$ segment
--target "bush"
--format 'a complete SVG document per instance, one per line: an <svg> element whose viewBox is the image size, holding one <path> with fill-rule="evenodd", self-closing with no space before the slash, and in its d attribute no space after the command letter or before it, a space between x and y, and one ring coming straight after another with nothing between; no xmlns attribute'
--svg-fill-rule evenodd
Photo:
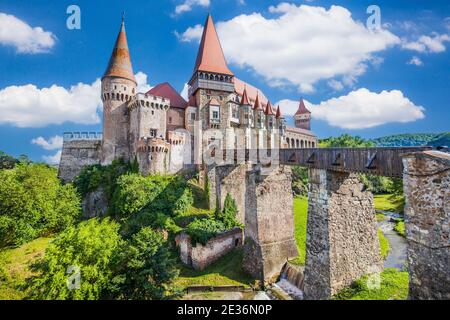
<svg viewBox="0 0 450 320"><path fill-rule="evenodd" d="M32 164L20 163L12 170L0 170L0 246L15 245L20 245L43 235L60 231L72 225L80 216L80 200L73 185L61 185L55 169L43 164Z"/></svg>
<svg viewBox="0 0 450 320"><path fill-rule="evenodd" d="M224 202L224 207L222 211L221 211L216 208L216 211L215 216L217 220L221 221L226 229L231 229L235 227L241 227L241 225L237 220L236 218L238 211L237 205L235 201L231 196L228 192Z"/></svg>
<svg viewBox="0 0 450 320"><path fill-rule="evenodd" d="M101 298L110 289L113 276L112 268L117 250L122 243L118 230L120 225L107 219L102 220L92 219L81 223L76 227L71 227L64 231L54 240L50 244L42 261L35 266L39 274L33 278L31 285L31 298L39 299L64 300L93 300ZM74 290L69 289L67 284L70 276L68 272L70 267L74 267L80 271L79 289Z"/></svg>
<svg viewBox="0 0 450 320"><path fill-rule="evenodd" d="M305 168L297 166L293 166L292 169L292 190L295 196L307 196L308 192L308 184L309 180L308 173L308 168Z"/></svg>
<svg viewBox="0 0 450 320"><path fill-rule="evenodd" d="M192 244L200 243L205 246L209 239L210 239L227 230L224 225L221 221L213 219L200 219L202 220L197 219L192 222L187 226L186 230L187 234L191 237Z"/></svg>
<svg viewBox="0 0 450 320"><path fill-rule="evenodd" d="M175 267L175 261L171 258L171 254L167 245L162 235L149 228L143 228L136 234L132 238L129 243L125 244L118 259L118 268L114 271L117 275L112 282L116 285L114 296L119 299L126 299L143 300L172 298L178 295L179 291L173 286L173 281L178 275L178 271Z"/></svg>
<svg viewBox="0 0 450 320"><path fill-rule="evenodd" d="M144 209L153 212L160 212L172 217L181 215L188 211L193 203L193 195L186 181L177 176L167 176L155 175L144 177L138 174L126 174L117 179L117 187L114 193L112 204L112 214L119 218L128 218Z"/></svg>

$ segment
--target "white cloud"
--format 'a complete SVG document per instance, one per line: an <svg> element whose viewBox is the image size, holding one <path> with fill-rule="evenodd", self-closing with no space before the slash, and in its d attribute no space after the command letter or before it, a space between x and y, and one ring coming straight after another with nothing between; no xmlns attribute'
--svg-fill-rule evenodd
<svg viewBox="0 0 450 320"><path fill-rule="evenodd" d="M186 83L185 83L183 88L180 94L182 98L186 100L187 101L189 100L188 93L189 89L189 85Z"/></svg>
<svg viewBox="0 0 450 320"><path fill-rule="evenodd" d="M51 165L58 165L60 161L62 152L61 150L60 150L56 152L56 154L49 156L44 156L42 157L45 162Z"/></svg>
<svg viewBox="0 0 450 320"><path fill-rule="evenodd" d="M422 35L415 41L410 41L403 39L402 42L402 48L405 49L415 51L422 53L438 53L445 52L446 50L445 42L450 42L450 36L446 34L440 34L434 33L429 36Z"/></svg>
<svg viewBox="0 0 450 320"><path fill-rule="evenodd" d="M137 92L142 93L147 93L152 87L147 82L147 78L148 78L147 74L144 73L140 71L139 72L135 74L135 76L137 84Z"/></svg>
<svg viewBox="0 0 450 320"><path fill-rule="evenodd" d="M362 129L369 128L385 124L398 122L403 123L415 121L425 117L424 113L425 109L421 106L417 106L398 90L384 91L377 93L372 92L365 88L350 92L348 95L324 101L317 105L312 104L305 100L305 104L312 113L313 118L326 121L330 125L346 129ZM287 100L283 100L277 103L282 107L282 112L287 115L293 115L296 111L298 107L298 101Z"/></svg>
<svg viewBox="0 0 450 320"><path fill-rule="evenodd" d="M30 143L35 144L40 146L46 150L52 150L61 149L63 145L63 139L62 137L57 135L57 136L52 137L48 140L47 140L41 136L32 140Z"/></svg>
<svg viewBox="0 0 450 320"><path fill-rule="evenodd" d="M100 123L100 118L98 112L102 110L101 91L101 81L98 79L91 84L80 83L67 89L57 85L53 85L48 88L39 88L35 85L31 84L20 86L10 86L0 90L0 124L11 124L21 128L30 127L43 127L52 124L61 124L65 122L70 122L89 125ZM144 89L149 88L146 82L147 76L141 72L137 72L136 77L139 88Z"/></svg>
<svg viewBox="0 0 450 320"><path fill-rule="evenodd" d="M193 27L189 27L186 31L181 34L176 31L174 32L178 39L183 42L190 42L195 40L199 42L200 42L201 37L203 32L203 26L199 24L198 24Z"/></svg>
<svg viewBox="0 0 450 320"><path fill-rule="evenodd" d="M412 57L410 61L409 60L408 64L413 65L419 66L423 66L423 62L422 61L419 57L415 56L413 57Z"/></svg>
<svg viewBox="0 0 450 320"><path fill-rule="evenodd" d="M250 67L266 79L271 86L294 85L304 92L312 92L317 81L334 79L339 76L344 79L343 83L354 83L358 77L366 71L367 67L374 59L374 55L400 42L399 38L387 30L373 31L367 29L363 23L353 20L350 11L340 6L331 6L328 10L321 7L283 3L276 6L271 6L268 11L276 16L268 19L259 13L245 14L237 16L230 20L218 23L217 27L223 48L228 61L242 67ZM179 36L182 41L191 41L200 39L199 26L194 26Z"/></svg>
<svg viewBox="0 0 450 320"><path fill-rule="evenodd" d="M209 7L210 5L210 0L185 0L184 2L176 6L175 10L175 14L178 15L179 15L186 12L192 11L194 6Z"/></svg>
<svg viewBox="0 0 450 320"><path fill-rule="evenodd" d="M18 53L28 53L32 54L46 52L50 50L55 45L56 36L51 32L45 31L40 27L32 27L25 22L12 15L10 15L0 12L0 44L15 47Z"/></svg>

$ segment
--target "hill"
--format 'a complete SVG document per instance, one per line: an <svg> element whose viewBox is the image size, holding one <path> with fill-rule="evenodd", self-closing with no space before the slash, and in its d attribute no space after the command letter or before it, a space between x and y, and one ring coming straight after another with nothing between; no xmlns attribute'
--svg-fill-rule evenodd
<svg viewBox="0 0 450 320"><path fill-rule="evenodd" d="M370 140L374 143L379 147L396 147L419 146L423 146L427 145L436 146L449 145L450 137L450 133L435 134L433 133L420 133L416 134L401 134L388 136Z"/></svg>

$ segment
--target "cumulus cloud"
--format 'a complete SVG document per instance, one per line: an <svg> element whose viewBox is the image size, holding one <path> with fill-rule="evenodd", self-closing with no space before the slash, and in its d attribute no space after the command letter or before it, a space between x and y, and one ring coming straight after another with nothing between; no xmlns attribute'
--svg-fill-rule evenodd
<svg viewBox="0 0 450 320"><path fill-rule="evenodd" d="M186 12L192 11L194 7L198 6L203 7L209 7L210 5L210 0L185 0L184 2L180 4L175 7L175 14L178 15L179 15Z"/></svg>
<svg viewBox="0 0 450 320"><path fill-rule="evenodd" d="M368 65L374 60L375 54L401 42L399 38L387 30L371 31L362 23L353 19L350 11L340 6L331 6L328 10L323 7L282 3L276 6L272 6L268 9L274 18L266 18L260 13L244 14L237 16L230 20L217 23L217 28L225 54L228 61L243 68L249 67L265 78L270 85L275 86L296 85L302 92L310 92L314 90L314 86L319 80L341 78L352 84L362 74L366 71ZM197 40L201 37L200 26L193 26L179 36L182 41L192 41Z"/></svg>
<svg viewBox="0 0 450 320"><path fill-rule="evenodd" d="M189 89L189 85L186 83L185 83L183 88L180 94L182 98L186 100L187 102L189 99L188 95Z"/></svg>
<svg viewBox="0 0 450 320"><path fill-rule="evenodd" d="M100 123L99 113L102 109L101 92L101 81L98 79L90 84L79 83L72 86L68 89L55 84L48 88L39 88L35 85L31 84L20 86L10 86L0 90L0 124L11 124L21 128L30 127L43 127L52 124L61 124L65 122L70 122L90 125ZM144 90L149 87L147 83L147 76L141 72L137 72L136 77L138 87Z"/></svg>
<svg viewBox="0 0 450 320"><path fill-rule="evenodd" d="M148 92L153 87L148 84L147 79L148 78L147 74L144 73L140 71L136 74L135 73L135 77L137 84L137 92L144 93Z"/></svg>
<svg viewBox="0 0 450 320"><path fill-rule="evenodd" d="M25 22L16 17L15 16L0 12L0 44L15 47L18 53L24 53L33 54L47 52L54 46L56 37L52 32L46 31L41 27L32 27Z"/></svg>
<svg viewBox="0 0 450 320"><path fill-rule="evenodd" d="M415 41L408 41L404 39L402 41L402 48L405 49L414 51L422 53L438 53L445 52L446 50L445 42L450 42L450 36L446 34L440 34L434 33L429 36L422 35Z"/></svg>
<svg viewBox="0 0 450 320"><path fill-rule="evenodd" d="M329 124L336 127L347 129L362 129L369 128L389 123L399 122L403 123L415 121L425 117L424 113L425 109L421 106L416 105L406 97L399 90L383 91L379 93L372 92L365 88L361 88L346 95L324 101L319 104L315 104L305 101L305 104L312 113L313 118L326 121ZM298 107L298 101L287 100L283 100L278 102L281 107L284 114L293 115L296 111Z"/></svg>
<svg viewBox="0 0 450 320"><path fill-rule="evenodd" d="M174 32L178 39L183 42L190 42L195 40L199 42L201 38L203 30L203 26L199 24L196 25L192 27L190 27L182 33L180 35L180 33L176 31Z"/></svg>
<svg viewBox="0 0 450 320"><path fill-rule="evenodd" d="M422 61L419 57L415 56L413 57L412 57L410 61L408 63L409 65L422 66L423 66L423 62Z"/></svg>
<svg viewBox="0 0 450 320"><path fill-rule="evenodd" d="M44 156L42 157L45 162L51 165L58 165L60 161L62 152L63 151L59 150L53 155L48 156Z"/></svg>
<svg viewBox="0 0 450 320"><path fill-rule="evenodd" d="M57 136L52 137L48 140L47 140L41 136L32 140L30 143L35 144L40 146L46 150L52 150L61 149L63 145L63 139L61 136L55 135Z"/></svg>

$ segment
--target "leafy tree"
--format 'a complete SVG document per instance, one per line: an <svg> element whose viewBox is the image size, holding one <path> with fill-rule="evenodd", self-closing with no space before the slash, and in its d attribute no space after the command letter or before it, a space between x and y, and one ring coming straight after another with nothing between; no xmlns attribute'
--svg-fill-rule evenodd
<svg viewBox="0 0 450 320"><path fill-rule="evenodd" d="M52 241L46 251L44 258L34 268L39 274L33 278L31 284L31 298L50 300L94 300L102 297L111 290L111 285L114 275L112 271L113 263L118 260L114 257L122 245L122 240L118 234L119 225L107 218L103 220L93 219L81 223L77 226L68 228ZM70 289L68 285L72 279L68 271L71 266L80 271L79 289L75 288ZM75 280L72 285L78 284Z"/></svg>
<svg viewBox="0 0 450 320"><path fill-rule="evenodd" d="M115 293L115 297L119 299L148 300L156 300L172 298L180 292L173 285L174 278L178 276L178 271L175 266L175 261L171 258L171 254L168 246L162 235L147 227L142 229L132 237L130 241L124 245L118 260L118 268L114 271L117 275L113 281L116 285Z"/></svg>
<svg viewBox="0 0 450 320"><path fill-rule="evenodd" d="M20 163L12 170L0 170L0 246L13 245L20 245L42 235L60 231L73 224L80 216L80 199L72 185L62 185L58 179L55 169L43 164L33 164Z"/></svg>
<svg viewBox="0 0 450 320"><path fill-rule="evenodd" d="M238 213L238 210L237 205L235 201L229 193L228 193L225 199L224 204L224 208L223 208L221 216L219 216L219 218L223 223L226 229L231 229L235 227L241 227L241 224L237 221L236 217Z"/></svg>
<svg viewBox="0 0 450 320"><path fill-rule="evenodd" d="M323 148L338 148L338 147L342 148L349 147L353 148L362 147L374 147L376 143L369 141L368 141L358 136L352 136L348 134L344 134L338 137L331 137L326 139L320 140L319 145Z"/></svg>
<svg viewBox="0 0 450 320"><path fill-rule="evenodd" d="M0 170L3 169L10 169L14 168L17 163L19 163L19 161L18 160L2 151L0 151Z"/></svg>
<svg viewBox="0 0 450 320"><path fill-rule="evenodd" d="M295 195L300 196L306 196L308 192L308 168L297 166L293 166L292 169L292 189Z"/></svg>

